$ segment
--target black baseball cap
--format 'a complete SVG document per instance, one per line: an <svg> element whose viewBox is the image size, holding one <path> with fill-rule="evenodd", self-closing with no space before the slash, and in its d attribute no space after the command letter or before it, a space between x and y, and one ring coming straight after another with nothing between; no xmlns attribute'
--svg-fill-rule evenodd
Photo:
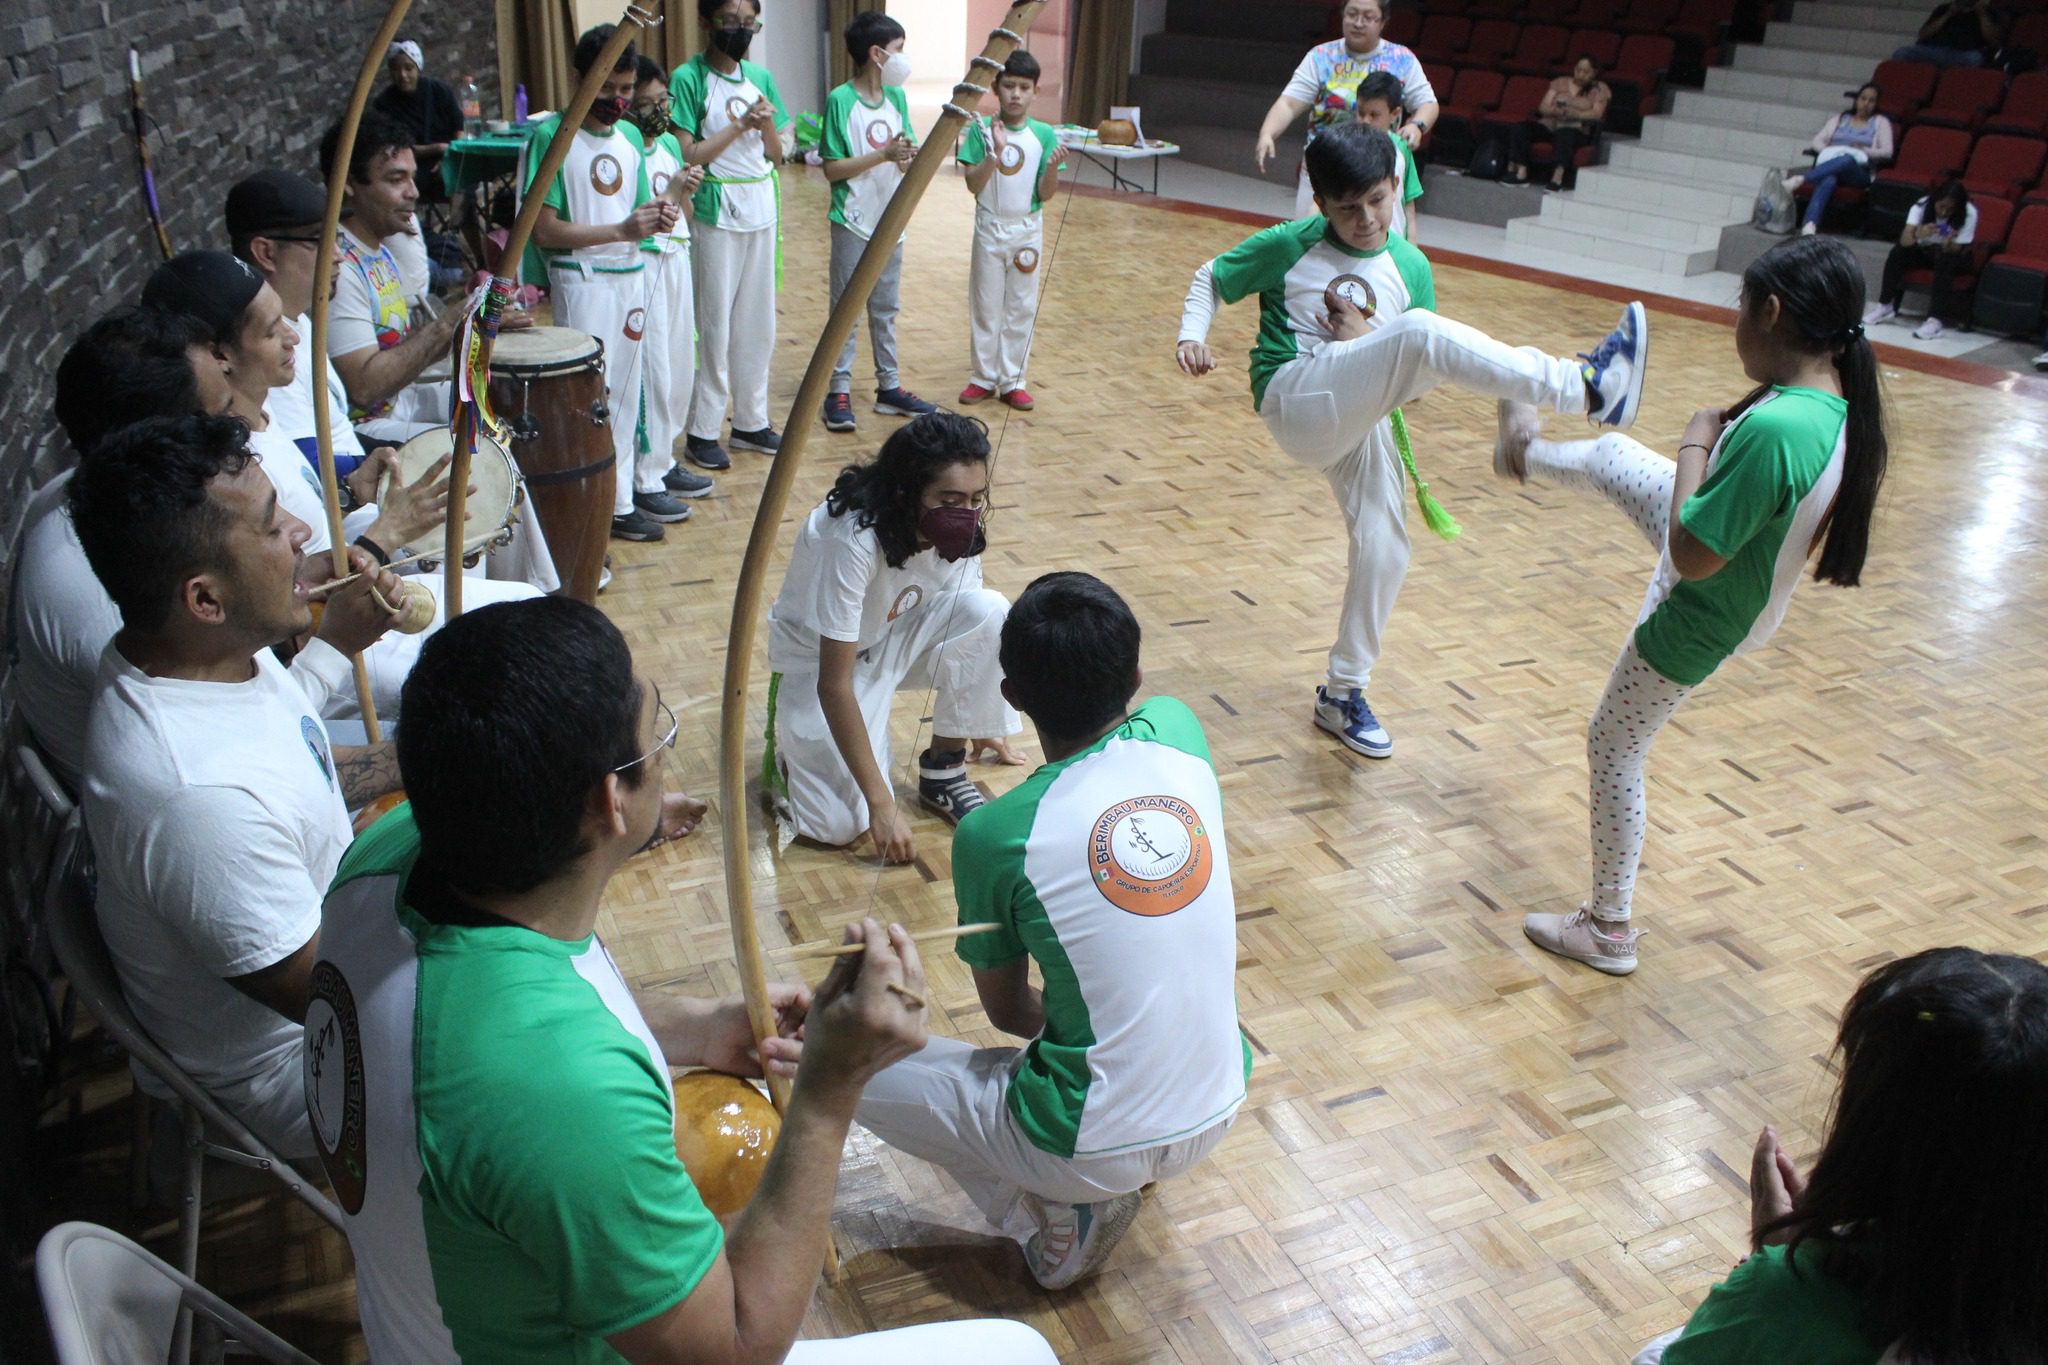
<svg viewBox="0 0 2048 1365"><path fill-rule="evenodd" d="M230 239L267 234L281 229L317 225L325 220L326 192L302 176L276 169L262 169L236 183L228 193L225 210L225 225Z"/></svg>
<svg viewBox="0 0 2048 1365"><path fill-rule="evenodd" d="M146 282L141 295L142 306L161 312L192 317L206 327L218 341L229 339L265 282L254 268L227 252L215 250L185 251L157 268Z"/></svg>

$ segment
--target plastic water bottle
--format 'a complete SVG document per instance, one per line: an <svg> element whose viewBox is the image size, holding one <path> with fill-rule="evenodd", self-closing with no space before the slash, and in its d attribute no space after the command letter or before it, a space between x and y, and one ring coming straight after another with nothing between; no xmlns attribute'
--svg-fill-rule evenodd
<svg viewBox="0 0 2048 1365"><path fill-rule="evenodd" d="M513 121L515 126L523 126L528 120L529 107L527 91L523 83L519 83L516 87Z"/></svg>
<svg viewBox="0 0 2048 1365"><path fill-rule="evenodd" d="M465 136L474 137L482 131L482 120L480 90L471 76L466 73L461 76L458 93L464 122Z"/></svg>

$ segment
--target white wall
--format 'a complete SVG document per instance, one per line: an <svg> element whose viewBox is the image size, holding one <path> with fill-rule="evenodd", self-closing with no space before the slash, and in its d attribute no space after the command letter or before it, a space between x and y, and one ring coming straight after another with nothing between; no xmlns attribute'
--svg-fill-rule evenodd
<svg viewBox="0 0 2048 1365"><path fill-rule="evenodd" d="M763 0L762 30L749 57L770 68L792 117L806 111L823 113L828 68L825 64L825 29L827 8L824 0ZM693 0L670 0L670 3L689 3Z"/></svg>
<svg viewBox="0 0 2048 1365"><path fill-rule="evenodd" d="M1167 27L1167 14L1168 0L1135 0L1132 44L1131 49L1131 72L1136 75L1140 69L1143 41L1148 34L1165 31Z"/></svg>

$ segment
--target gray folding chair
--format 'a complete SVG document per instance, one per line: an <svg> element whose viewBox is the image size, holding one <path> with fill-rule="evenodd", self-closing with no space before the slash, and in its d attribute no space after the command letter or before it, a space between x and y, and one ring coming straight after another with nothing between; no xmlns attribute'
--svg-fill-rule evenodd
<svg viewBox="0 0 2048 1365"><path fill-rule="evenodd" d="M127 1005L117 973L100 934L95 916L90 845L81 819L75 812L60 835L54 874L48 880L45 920L55 955L80 1002L131 1058L172 1090L182 1132L182 1168L178 1201L177 1268L187 1279L195 1272L206 1160L215 1159L269 1175L337 1230L347 1231L340 1210L283 1157L274 1152L196 1082L151 1037Z"/></svg>
<svg viewBox="0 0 2048 1365"><path fill-rule="evenodd" d="M313 1360L141 1246L111 1230L86 1222L68 1222L51 1229L38 1244L35 1274L59 1365L160 1365L176 1351L176 1337L186 1322L197 1322L195 1359L209 1365L231 1355L251 1357L281 1365L318 1365Z"/></svg>
<svg viewBox="0 0 2048 1365"><path fill-rule="evenodd" d="M38 1100L54 1075L67 1030L53 984L54 964L42 922L45 893L62 830L76 808L74 800L29 741L17 714L9 727L6 760L0 774L0 918L0 1004L8 1013L6 1033L13 1054L0 1062L11 1066Z"/></svg>

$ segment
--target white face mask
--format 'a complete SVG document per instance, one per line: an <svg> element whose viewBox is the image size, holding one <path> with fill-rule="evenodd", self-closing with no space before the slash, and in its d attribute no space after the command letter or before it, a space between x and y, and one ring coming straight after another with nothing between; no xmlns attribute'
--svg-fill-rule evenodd
<svg viewBox="0 0 2048 1365"><path fill-rule="evenodd" d="M881 68L880 77L884 85L899 87L906 85L912 73L912 66L909 58L903 52L887 54L887 59Z"/></svg>

